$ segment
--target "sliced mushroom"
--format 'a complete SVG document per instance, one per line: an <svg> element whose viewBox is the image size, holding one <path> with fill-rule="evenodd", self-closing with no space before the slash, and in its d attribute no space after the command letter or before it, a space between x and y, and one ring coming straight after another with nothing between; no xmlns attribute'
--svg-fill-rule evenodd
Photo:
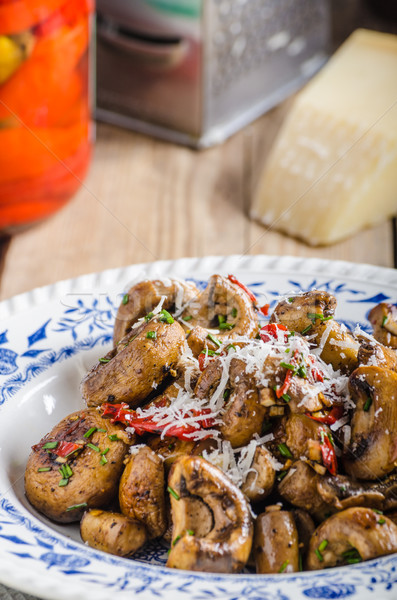
<svg viewBox="0 0 397 600"><path fill-rule="evenodd" d="M387 555L397 551L397 526L388 518L369 508L357 507L347 509L330 517L319 526L311 538L307 560L307 566L308 570L314 570L368 560L381 556Z"/></svg>
<svg viewBox="0 0 397 600"><path fill-rule="evenodd" d="M122 426L117 425L104 418L94 409L85 409L71 414L63 419L33 448L28 460L25 472L25 492L29 501L35 508L54 521L67 523L79 520L86 508L101 508L106 506L117 496L118 484L123 467L123 460L128 447L128 437Z"/></svg>
<svg viewBox="0 0 397 600"><path fill-rule="evenodd" d="M283 499L295 506L300 508L308 512L316 518L321 520L330 510L330 504L319 494L318 485L320 475L313 470L306 462L300 461L295 461L285 476L278 485L278 490Z"/></svg>
<svg viewBox="0 0 397 600"><path fill-rule="evenodd" d="M117 513L93 509L85 513L81 521L80 528L80 533L83 541L92 547L105 552L122 557L130 557L143 546L147 539L147 536L144 525L138 521L130 519L124 515Z"/></svg>
<svg viewBox="0 0 397 600"><path fill-rule="evenodd" d="M299 550L298 533L293 515L290 512L281 510L274 510L260 514L257 518L255 524L255 531L253 547L257 573L264 574L299 571Z"/></svg>
<svg viewBox="0 0 397 600"><path fill-rule="evenodd" d="M327 292L318 290L313 290L284 299L277 304L273 312L270 322L277 322L286 326L289 331L293 331L301 333L312 327L314 321L316 321L316 317L321 320L332 318L336 308L336 298Z"/></svg>
<svg viewBox="0 0 397 600"><path fill-rule="evenodd" d="M373 340L366 338L360 340L360 348L358 354L358 361L360 366L367 365L377 366L397 372L397 352L393 349Z"/></svg>
<svg viewBox="0 0 397 600"><path fill-rule="evenodd" d="M244 495L230 480L224 473L200 457L186 456L175 461L169 476L169 486L173 524L173 542L167 563L168 567L198 571L233 573L241 571L249 558L252 543L253 527L249 505Z"/></svg>
<svg viewBox="0 0 397 600"><path fill-rule="evenodd" d="M397 306L389 303L382 302L373 308L369 313L368 318L372 325L374 331L373 334L375 339L386 346L397 349Z"/></svg>
<svg viewBox="0 0 397 600"><path fill-rule="evenodd" d="M327 364L330 364L335 371L340 370L344 373L351 373L358 365L358 353L360 345L347 328L336 321L332 320L325 322L318 319L313 325L308 335L316 336L312 341L321 348L320 358Z"/></svg>
<svg viewBox="0 0 397 600"><path fill-rule="evenodd" d="M138 283L130 288L127 294L125 294L117 312L114 329L113 340L115 345L130 332L132 327L140 318L144 317L152 311L163 300L162 308L171 311L176 304L181 307L186 304L199 294L197 287L192 283L176 279L166 279L164 280L146 280Z"/></svg>
<svg viewBox="0 0 397 600"><path fill-rule="evenodd" d="M247 476L241 488L242 491L251 502L258 502L264 499L272 492L274 485L276 472L274 466L274 459L269 451L263 446L258 446L255 451L255 455Z"/></svg>
<svg viewBox="0 0 397 600"><path fill-rule="evenodd" d="M219 330L217 337L235 338L242 335L253 339L257 334L259 328L258 323L258 317L252 301L248 294L238 285L226 277L219 275L213 275L209 280L206 288L198 297L192 300L184 312L182 318L189 319L188 323L191 328L200 326L206 329L215 328Z"/></svg>
<svg viewBox="0 0 397 600"><path fill-rule="evenodd" d="M167 323L156 320L152 320L145 325L136 336L132 337L107 354L83 379L81 385L82 395L88 406L98 406L107 401L110 396L113 402L125 402L134 407L138 406L165 378L172 368L177 364L182 352L185 342L184 331L178 322Z"/></svg>
<svg viewBox="0 0 397 600"><path fill-rule="evenodd" d="M395 469L397 456L397 373L389 370L373 366L367 366L356 369L349 379L349 389L350 395L356 405L351 422L351 442L345 453L344 464L347 473L359 479L374 480L383 477Z"/></svg>
<svg viewBox="0 0 397 600"><path fill-rule="evenodd" d="M167 521L165 505L165 491L164 468L162 459L147 446L143 446L135 455L131 456L122 474L119 487L119 500L121 512L129 518L138 520L144 524L150 538L162 537L167 527Z"/></svg>

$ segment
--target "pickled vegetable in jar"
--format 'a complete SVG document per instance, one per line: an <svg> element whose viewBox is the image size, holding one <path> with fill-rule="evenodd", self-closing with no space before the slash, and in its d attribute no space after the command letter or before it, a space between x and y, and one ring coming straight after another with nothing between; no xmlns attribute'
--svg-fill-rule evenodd
<svg viewBox="0 0 397 600"><path fill-rule="evenodd" d="M11 232L47 217L65 204L80 186L89 166L93 139L89 59L91 22L95 0L0 0L0 232Z"/></svg>

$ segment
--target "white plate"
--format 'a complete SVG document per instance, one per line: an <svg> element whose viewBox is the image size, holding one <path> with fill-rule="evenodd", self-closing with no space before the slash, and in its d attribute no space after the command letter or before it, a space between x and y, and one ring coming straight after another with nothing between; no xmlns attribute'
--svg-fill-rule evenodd
<svg viewBox="0 0 397 600"><path fill-rule="evenodd" d="M338 299L337 317L352 327L357 323L368 330L367 313L377 303L383 300L397 301L397 271L365 265L321 260L263 256L241 257L233 256L158 262L94 274L35 290L0 304L0 555L0 581L6 585L51 600L107 600L111 596L121 600L141 599L204 600L220 599L273 600L333 599L365 600L374 598L395 600L397 596L397 554L350 567L288 575L216 575L178 571L164 568L165 550L153 544L132 561L111 556L81 544L77 526L54 525L34 511L25 500L23 489L24 468L31 447L63 417L82 406L79 391L80 378L110 346L115 312L123 293L131 282L147 277L177 276L203 282L213 273L234 274L258 294L265 294L269 302L274 304L278 295L315 287L331 291Z"/></svg>

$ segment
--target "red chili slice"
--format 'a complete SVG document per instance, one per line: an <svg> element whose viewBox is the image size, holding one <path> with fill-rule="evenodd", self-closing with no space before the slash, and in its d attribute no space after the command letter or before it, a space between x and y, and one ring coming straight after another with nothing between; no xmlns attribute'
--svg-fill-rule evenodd
<svg viewBox="0 0 397 600"><path fill-rule="evenodd" d="M288 370L283 384L281 387L276 389L276 394L277 398L281 398L283 395L287 393L290 386L292 380L293 372L292 370Z"/></svg>
<svg viewBox="0 0 397 600"><path fill-rule="evenodd" d="M327 433L325 429L321 428L319 429L320 437L320 441L322 457L323 463L332 476L337 474L337 459L335 451L333 444L330 439L330 434Z"/></svg>
<svg viewBox="0 0 397 600"><path fill-rule="evenodd" d="M271 304L266 304L261 307L259 307L259 310L265 315L263 316L268 316L270 305Z"/></svg>
<svg viewBox="0 0 397 600"><path fill-rule="evenodd" d="M336 422L343 416L344 410L342 406L334 406L329 413L323 416L315 416L309 413L305 414L314 420L328 425L332 425Z"/></svg>
<svg viewBox="0 0 397 600"><path fill-rule="evenodd" d="M261 328L259 333L262 341L267 342L271 341L272 338L277 340L278 336L278 331L288 331L287 327L281 324L277 323L271 323L266 325ZM285 343L288 339L288 336L285 340Z"/></svg>
<svg viewBox="0 0 397 600"><path fill-rule="evenodd" d="M60 441L57 447L50 451L60 457L66 458L67 457L74 452L83 448L84 444L73 442Z"/></svg>

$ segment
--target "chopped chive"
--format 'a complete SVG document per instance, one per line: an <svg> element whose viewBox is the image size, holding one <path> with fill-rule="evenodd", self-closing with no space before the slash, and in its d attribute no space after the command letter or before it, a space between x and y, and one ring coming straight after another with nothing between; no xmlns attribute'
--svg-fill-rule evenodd
<svg viewBox="0 0 397 600"><path fill-rule="evenodd" d="M224 390L223 395L223 399L226 400L229 398L230 394L231 393L229 389L225 389L227 390Z"/></svg>
<svg viewBox="0 0 397 600"><path fill-rule="evenodd" d="M326 317L322 314L316 313L307 313L307 317L312 321L313 325L317 319L321 320L322 322L327 321L333 319L333 315Z"/></svg>
<svg viewBox="0 0 397 600"><path fill-rule="evenodd" d="M300 552L298 556L299 571L303 571L303 564L302 555Z"/></svg>
<svg viewBox="0 0 397 600"><path fill-rule="evenodd" d="M52 470L52 468L50 467L42 467L37 469L38 472L47 472Z"/></svg>
<svg viewBox="0 0 397 600"><path fill-rule="evenodd" d="M72 505L66 508L66 512L73 511L71 510L76 510L81 508L85 508L88 506L86 502L83 503Z"/></svg>
<svg viewBox="0 0 397 600"><path fill-rule="evenodd" d="M208 333L207 338L208 339L214 343L218 348L222 346L222 342L219 340L214 336L210 333Z"/></svg>
<svg viewBox="0 0 397 600"><path fill-rule="evenodd" d="M288 297L288 302L291 303L294 301L294 297L290 297L289 299Z"/></svg>
<svg viewBox="0 0 397 600"><path fill-rule="evenodd" d="M154 313L153 312L149 312L145 317L145 321L148 322L154 315Z"/></svg>
<svg viewBox="0 0 397 600"><path fill-rule="evenodd" d="M376 509L372 509L373 511L374 512L380 515L383 515L383 511Z"/></svg>
<svg viewBox="0 0 397 600"><path fill-rule="evenodd" d="M73 474L73 472L71 468L68 463L65 463L64 466L67 477L71 477Z"/></svg>
<svg viewBox="0 0 397 600"><path fill-rule="evenodd" d="M236 346L233 344L229 344L226 349L227 352L229 353L230 350L232 350L236 351Z"/></svg>
<svg viewBox="0 0 397 600"><path fill-rule="evenodd" d="M59 487L63 487L67 485L69 480L67 479L69 478L62 478L59 482Z"/></svg>
<svg viewBox="0 0 397 600"><path fill-rule="evenodd" d="M200 354L202 354L210 356L219 356L220 353L219 352L208 349L205 349L207 350L201 352Z"/></svg>
<svg viewBox="0 0 397 600"><path fill-rule="evenodd" d="M167 490L176 500L180 500L180 496L169 486L168 485Z"/></svg>
<svg viewBox="0 0 397 600"><path fill-rule="evenodd" d="M110 362L111 359L103 357L104 358L99 358L99 363L106 364L109 362Z"/></svg>
<svg viewBox="0 0 397 600"><path fill-rule="evenodd" d="M122 304L125 305L129 302L129 295L127 292L125 295L124 293L122 300Z"/></svg>
<svg viewBox="0 0 397 600"><path fill-rule="evenodd" d="M289 472L286 470L282 471L280 471L277 477L278 482L279 481L282 481L287 474Z"/></svg>
<svg viewBox="0 0 397 600"><path fill-rule="evenodd" d="M367 399L363 407L363 410L366 412L368 412L372 404L372 398L369 396L367 396Z"/></svg>
<svg viewBox="0 0 397 600"><path fill-rule="evenodd" d="M386 520L383 518L382 518L378 520L378 524L382 525L386 523Z"/></svg>
<svg viewBox="0 0 397 600"><path fill-rule="evenodd" d="M302 335L304 335L309 332L312 328L312 325L308 325L308 326L304 328L301 332Z"/></svg>
<svg viewBox="0 0 397 600"><path fill-rule="evenodd" d="M317 547L315 550L315 553L317 557L320 562L323 562L324 559L321 553Z"/></svg>
<svg viewBox="0 0 397 600"><path fill-rule="evenodd" d="M146 335L146 338L149 339L156 339L157 335L156 331L148 331Z"/></svg>
<svg viewBox="0 0 397 600"><path fill-rule="evenodd" d="M346 551L341 554L342 558L349 564L355 564L361 562L362 560L361 556L356 548L352 547L352 548Z"/></svg>
<svg viewBox="0 0 397 600"><path fill-rule="evenodd" d="M291 452L285 443L282 443L278 445L279 453L280 451L281 455L287 458L292 458L293 456Z"/></svg>
<svg viewBox="0 0 397 600"><path fill-rule="evenodd" d="M236 308L234 307L231 312L232 317L235 318L237 317L238 312Z"/></svg>
<svg viewBox="0 0 397 600"><path fill-rule="evenodd" d="M163 309L160 313L160 321L168 324L172 324L174 322L174 318L171 315L167 310Z"/></svg>
<svg viewBox="0 0 397 600"><path fill-rule="evenodd" d="M97 446L91 443L88 443L87 446L93 450L99 453L100 452L101 452L100 448Z"/></svg>
<svg viewBox="0 0 397 600"><path fill-rule="evenodd" d="M295 336L295 331L290 332L288 335L287 333L287 335L288 340L289 338Z"/></svg>
<svg viewBox="0 0 397 600"><path fill-rule="evenodd" d="M187 529L186 532L188 535L192 536L194 535L194 531L190 529Z"/></svg>
<svg viewBox="0 0 397 600"><path fill-rule="evenodd" d="M322 552L325 550L328 545L328 540L324 538L318 547L319 551Z"/></svg>
<svg viewBox="0 0 397 600"><path fill-rule="evenodd" d="M54 449L58 446L58 442L57 441L55 442L48 442L44 444L42 448L45 449Z"/></svg>
<svg viewBox="0 0 397 600"><path fill-rule="evenodd" d="M289 370L295 371L295 366L289 363L281 361L280 364L280 366L285 368Z"/></svg>
<svg viewBox="0 0 397 600"><path fill-rule="evenodd" d="M291 397L288 395L290 394L284 393L281 397L285 402L289 403L291 401Z"/></svg>
<svg viewBox="0 0 397 600"><path fill-rule="evenodd" d="M188 315L184 317L183 316L183 321L189 321L193 318L192 315Z"/></svg>
<svg viewBox="0 0 397 600"><path fill-rule="evenodd" d="M218 319L218 323L219 325L226 322L226 317L223 315L219 314L217 315Z"/></svg>
<svg viewBox="0 0 397 600"><path fill-rule="evenodd" d="M108 453L110 449L108 446L107 448L105 448L102 452L101 450L101 454L102 456Z"/></svg>
<svg viewBox="0 0 397 600"><path fill-rule="evenodd" d="M107 464L107 462L108 462L106 457L103 455L102 455L100 460L100 464L103 465Z"/></svg>
<svg viewBox="0 0 397 600"><path fill-rule="evenodd" d="M308 378L307 377L307 370L305 366L304 365L300 365L296 372L298 376L304 379Z"/></svg>
<svg viewBox="0 0 397 600"><path fill-rule="evenodd" d="M285 353L290 353L290 350L292 349L288 348L285 350Z"/></svg>
<svg viewBox="0 0 397 600"><path fill-rule="evenodd" d="M181 536L179 535L173 540L172 545L173 546L175 546L177 542L181 539Z"/></svg>
<svg viewBox="0 0 397 600"><path fill-rule="evenodd" d="M108 438L112 441L120 441L120 439L117 434L108 434Z"/></svg>
<svg viewBox="0 0 397 600"><path fill-rule="evenodd" d="M234 328L235 326L235 324L224 322L225 323L220 323L218 327L221 330L230 330Z"/></svg>
<svg viewBox="0 0 397 600"><path fill-rule="evenodd" d="M383 328L388 320L388 316L386 315L385 315L382 320L381 327Z"/></svg>
<svg viewBox="0 0 397 600"><path fill-rule="evenodd" d="M97 428L97 432L99 432L106 433L106 429L101 428Z"/></svg>
<svg viewBox="0 0 397 600"><path fill-rule="evenodd" d="M98 429L95 427L91 427L84 435L83 437L88 438Z"/></svg>
<svg viewBox="0 0 397 600"><path fill-rule="evenodd" d="M289 562L288 558L281 566L278 572L280 573L284 572L287 567L289 563Z"/></svg>

